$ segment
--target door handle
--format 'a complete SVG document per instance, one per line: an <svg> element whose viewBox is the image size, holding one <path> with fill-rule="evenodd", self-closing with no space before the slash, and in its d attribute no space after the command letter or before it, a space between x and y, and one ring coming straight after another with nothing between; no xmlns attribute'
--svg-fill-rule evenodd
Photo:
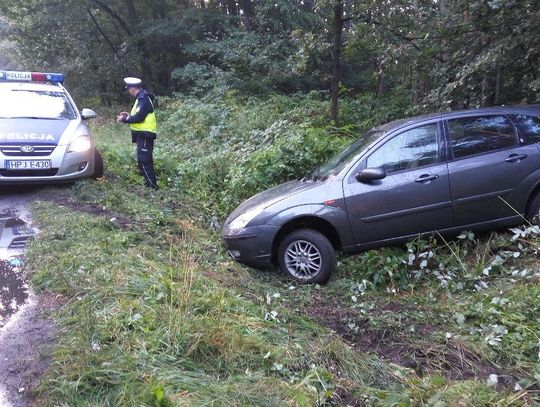
<svg viewBox="0 0 540 407"><path fill-rule="evenodd" d="M528 155L526 154L512 154L507 158L506 157L505 162L514 163L514 162L518 162L528 157Z"/></svg>
<svg viewBox="0 0 540 407"><path fill-rule="evenodd" d="M438 178L440 176L436 174L424 174L415 180L415 182L422 183L427 183Z"/></svg>

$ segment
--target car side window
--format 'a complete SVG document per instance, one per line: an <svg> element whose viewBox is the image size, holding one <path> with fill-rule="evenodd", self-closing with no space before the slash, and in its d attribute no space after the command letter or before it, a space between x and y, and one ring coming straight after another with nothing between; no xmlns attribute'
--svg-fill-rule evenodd
<svg viewBox="0 0 540 407"><path fill-rule="evenodd" d="M527 144L531 144L540 142L540 118L535 116L523 115L514 115L513 119L520 132L521 135L525 137Z"/></svg>
<svg viewBox="0 0 540 407"><path fill-rule="evenodd" d="M515 146L517 141L513 125L505 116L498 115L496 116L485 116L455 119L448 121L448 127L454 159L461 158Z"/></svg>
<svg viewBox="0 0 540 407"><path fill-rule="evenodd" d="M367 168L380 168L389 173L415 168L432 164L438 162L438 125L434 123L406 131L394 137L380 147L372 154L367 159L366 164Z"/></svg>

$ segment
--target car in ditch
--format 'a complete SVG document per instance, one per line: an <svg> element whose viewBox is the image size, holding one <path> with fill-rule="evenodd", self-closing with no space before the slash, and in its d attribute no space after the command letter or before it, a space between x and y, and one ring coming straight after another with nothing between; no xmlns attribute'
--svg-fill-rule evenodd
<svg viewBox="0 0 540 407"><path fill-rule="evenodd" d="M52 73L9 71L0 71L0 184L45 183L71 182L77 179L88 177L99 178L103 172L103 160L84 121L96 117L96 113L90 109L83 109L79 112L73 100L63 85L64 79L62 74Z"/></svg>
<svg viewBox="0 0 540 407"><path fill-rule="evenodd" d="M484 230L537 221L540 207L540 105L526 105L484 108L431 114L395 121L376 127L349 145L346 149L308 176L282 184L253 196L233 211L223 225L221 238L234 260L256 267L277 264L286 275L306 283L322 283L327 281L336 267L336 250L347 254L383 246L401 243L422 234L432 233L451 234L466 230Z"/></svg>

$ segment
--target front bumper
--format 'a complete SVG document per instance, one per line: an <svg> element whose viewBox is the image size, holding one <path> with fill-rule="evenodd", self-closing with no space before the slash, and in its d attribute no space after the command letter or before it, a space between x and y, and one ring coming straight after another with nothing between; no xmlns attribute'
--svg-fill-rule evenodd
<svg viewBox="0 0 540 407"><path fill-rule="evenodd" d="M271 264L272 260L272 248L274 240L280 227L268 225L253 226L235 230L230 230L226 224L223 229L222 238L224 244L232 258L237 261L245 264L249 266L267 266Z"/></svg>
<svg viewBox="0 0 540 407"><path fill-rule="evenodd" d="M95 152L93 148L83 152L67 152L68 145L58 145L50 155L7 155L0 152L0 184L42 183L67 182L80 178L91 177L94 171ZM8 170L6 167L6 160L51 160L51 168L46 170L21 171L15 170Z"/></svg>

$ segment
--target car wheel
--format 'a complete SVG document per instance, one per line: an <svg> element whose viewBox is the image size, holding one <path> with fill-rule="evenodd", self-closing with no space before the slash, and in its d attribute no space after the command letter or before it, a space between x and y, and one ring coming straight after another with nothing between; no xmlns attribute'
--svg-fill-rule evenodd
<svg viewBox="0 0 540 407"><path fill-rule="evenodd" d="M538 225L539 223L540 211L540 193L537 193L535 197L532 200L531 204L530 204L526 214L526 219L531 223L534 225Z"/></svg>
<svg viewBox="0 0 540 407"><path fill-rule="evenodd" d="M295 279L305 283L323 283L327 281L334 270L336 265L336 255L333 247L329 240L323 235L316 231L308 229L301 229L287 235L281 243L278 250L278 262L281 270L287 275Z"/></svg>
<svg viewBox="0 0 540 407"><path fill-rule="evenodd" d="M95 149L94 170L92 177L94 179L96 179L102 177L103 175L104 168L103 159L100 153L97 149Z"/></svg>

